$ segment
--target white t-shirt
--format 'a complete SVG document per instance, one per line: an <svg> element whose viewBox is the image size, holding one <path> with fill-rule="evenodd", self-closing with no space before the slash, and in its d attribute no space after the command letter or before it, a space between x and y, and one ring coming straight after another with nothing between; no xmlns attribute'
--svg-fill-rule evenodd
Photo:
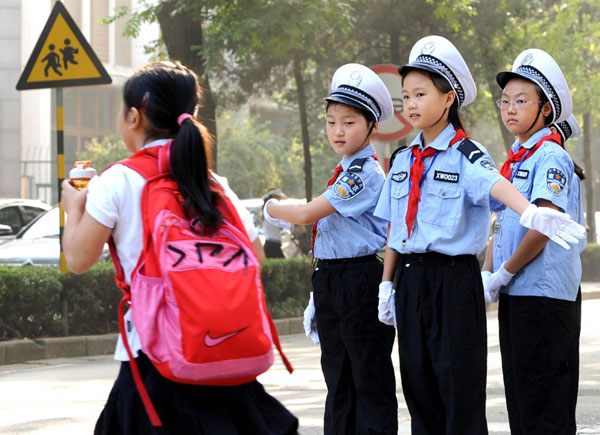
<svg viewBox="0 0 600 435"><path fill-rule="evenodd" d="M89 181L86 210L89 215L103 225L112 229L112 234L118 255L122 265L127 283L131 283L131 275L137 263L142 250L143 233L141 215L141 193L146 180L138 173L120 164L115 164L101 175ZM213 177L223 188L225 193L232 202L241 218L251 241L254 241L258 235L258 231L254 226L251 214L243 205L237 196L230 188L226 179L213 173ZM141 348L141 344L131 318L131 310L125 314L125 323L128 340L132 353L136 357ZM128 361L129 359L120 335L119 336L114 358L120 361ZM155 140L143 148L166 145L171 139Z"/></svg>

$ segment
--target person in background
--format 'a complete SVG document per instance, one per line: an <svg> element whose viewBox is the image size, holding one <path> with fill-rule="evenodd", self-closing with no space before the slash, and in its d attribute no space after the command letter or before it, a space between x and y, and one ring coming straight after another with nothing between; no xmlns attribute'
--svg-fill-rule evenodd
<svg viewBox="0 0 600 435"><path fill-rule="evenodd" d="M570 391L569 412L569 417L573 422L571 427L576 427L576 409L578 393L579 371L579 357L581 322L581 306L582 302L581 285L579 286L575 303L575 329L573 342L569 353L568 362ZM575 214L574 217L580 224L585 225L585 215L584 217L581 189L581 183L585 178L584 170L574 162L574 171L577 176L574 180L574 199L573 210ZM567 120L559 123L551 124L550 129L555 133L559 133L563 146L569 138L579 136L581 132L581 127L573 114ZM579 245L579 253L581 254L586 246L586 240L582 239Z"/></svg>
<svg viewBox="0 0 600 435"><path fill-rule="evenodd" d="M262 222L262 228L265 239L264 246L264 250L266 258L285 258L281 248L282 242L281 228L269 222L269 220L263 217ZM287 197L279 187L268 191L263 197L263 208L268 200L273 199L280 200L287 199Z"/></svg>

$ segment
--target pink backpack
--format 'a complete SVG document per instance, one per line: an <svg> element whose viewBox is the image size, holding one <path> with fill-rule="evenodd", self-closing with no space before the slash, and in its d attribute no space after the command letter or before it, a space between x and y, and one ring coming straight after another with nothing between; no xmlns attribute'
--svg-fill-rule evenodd
<svg viewBox="0 0 600 435"><path fill-rule="evenodd" d="M184 214L182 197L176 183L170 175L169 154L171 144L140 150L131 157L119 163L140 173L146 180L141 199L144 244L141 256L132 274L131 285L124 283L124 274L113 242L109 243L116 270L116 283L125 292L119 308L120 332L129 357L134 380L153 425L160 427L161 423L143 384L126 338L123 316L125 303L131 306L133 320L141 341L143 351L162 375L175 382L204 385L237 385L249 382L268 369L273 363L272 345L275 344L289 372L294 371L281 349L277 332L266 306L260 274L260 266L241 220L234 207L218 185L213 187L221 196L219 208L223 216L223 222L212 236L202 235L197 223L188 219Z"/></svg>

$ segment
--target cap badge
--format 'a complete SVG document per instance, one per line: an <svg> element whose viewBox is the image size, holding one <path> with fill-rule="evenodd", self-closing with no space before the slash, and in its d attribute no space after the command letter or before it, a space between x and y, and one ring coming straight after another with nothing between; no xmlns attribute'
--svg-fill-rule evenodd
<svg viewBox="0 0 600 435"><path fill-rule="evenodd" d="M522 61L522 65L530 65L533 61L534 56L532 55L534 54L530 53L526 55Z"/></svg>
<svg viewBox="0 0 600 435"><path fill-rule="evenodd" d="M434 49L435 49L435 45L434 41L429 41L422 47L421 54L429 54L433 53Z"/></svg>
<svg viewBox="0 0 600 435"><path fill-rule="evenodd" d="M362 81L362 76L360 72L358 71L353 71L349 76L348 80L348 84L349 84L355 87L358 87Z"/></svg>

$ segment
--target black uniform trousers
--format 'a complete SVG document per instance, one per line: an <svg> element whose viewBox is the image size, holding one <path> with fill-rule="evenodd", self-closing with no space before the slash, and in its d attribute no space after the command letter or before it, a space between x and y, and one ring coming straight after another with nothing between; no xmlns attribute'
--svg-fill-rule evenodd
<svg viewBox="0 0 600 435"><path fill-rule="evenodd" d="M487 357L487 329L484 297L479 264L474 255L449 256L431 252L424 254L400 255L394 281L402 388L411 417L412 435L484 435L488 433L485 413Z"/></svg>
<svg viewBox="0 0 600 435"><path fill-rule="evenodd" d="M576 427L576 409L578 394L579 372L580 357L579 353L580 345L581 319L582 300L581 287L579 287L577 297L575 303L575 327L573 343L570 350L568 363L569 369L570 391L570 413L569 417L571 421L569 427Z"/></svg>
<svg viewBox="0 0 600 435"><path fill-rule="evenodd" d="M281 246L281 242L278 242L269 240L265 240L264 246L263 246L265 253L266 258L285 258Z"/></svg>
<svg viewBox="0 0 600 435"><path fill-rule="evenodd" d="M321 364L328 391L325 406L324 433L342 435L397 434L397 402L394 370L391 355L395 337L395 329L378 321L378 289L383 269L382 263L376 256L372 256L334 260L318 260L312 278L317 324L321 348Z"/></svg>
<svg viewBox="0 0 600 435"><path fill-rule="evenodd" d="M573 389L570 364L579 362L573 360L574 347L578 341L577 310L577 303L552 298L531 296L512 296L501 294L499 304L499 331L505 391L510 426L512 435L553 435L570 435L576 433L574 414Z"/></svg>

